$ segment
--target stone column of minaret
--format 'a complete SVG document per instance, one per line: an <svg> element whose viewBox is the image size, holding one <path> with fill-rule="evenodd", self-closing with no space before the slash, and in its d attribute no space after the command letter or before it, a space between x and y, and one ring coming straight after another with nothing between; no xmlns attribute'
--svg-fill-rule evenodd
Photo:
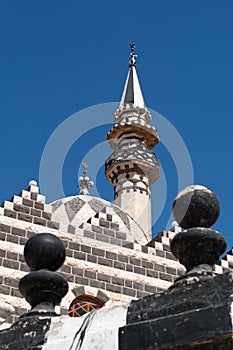
<svg viewBox="0 0 233 350"><path fill-rule="evenodd" d="M131 49L129 64L129 70L124 89L119 108L114 115L115 126L107 133L107 138L110 146L114 151L105 163L105 172L108 179L114 187L114 203L132 217L141 227L150 241L152 237L151 224L151 186L159 177L159 164L154 153L150 151L159 141L156 129L147 123L151 120L151 115L145 105L136 70L136 64L135 43L130 43Z"/></svg>

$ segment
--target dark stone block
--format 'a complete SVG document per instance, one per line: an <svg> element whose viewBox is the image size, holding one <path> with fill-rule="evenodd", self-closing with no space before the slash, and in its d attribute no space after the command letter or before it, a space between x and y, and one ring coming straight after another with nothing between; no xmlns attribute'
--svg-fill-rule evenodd
<svg viewBox="0 0 233 350"><path fill-rule="evenodd" d="M157 293L157 287L148 285L145 285L145 291L152 293Z"/></svg>
<svg viewBox="0 0 233 350"><path fill-rule="evenodd" d="M79 296L80 295L85 294L85 288L82 286L78 287L77 287L72 290L72 292L73 292L75 296ZM67 315L67 311L66 309L66 313Z"/></svg>
<svg viewBox="0 0 233 350"><path fill-rule="evenodd" d="M133 269L135 273L145 275L145 269L140 267L134 266L134 268Z"/></svg>
<svg viewBox="0 0 233 350"><path fill-rule="evenodd" d="M106 217L107 217L107 221L112 221L112 215L111 214L107 214Z"/></svg>
<svg viewBox="0 0 233 350"><path fill-rule="evenodd" d="M99 220L99 224L102 228L103 227L109 228L110 226L109 222L102 219Z"/></svg>
<svg viewBox="0 0 233 350"><path fill-rule="evenodd" d="M17 235L22 237L26 237L26 230L15 227L12 227L12 234Z"/></svg>
<svg viewBox="0 0 233 350"><path fill-rule="evenodd" d="M85 270L84 275L86 277L92 279L96 279L96 272Z"/></svg>
<svg viewBox="0 0 233 350"><path fill-rule="evenodd" d="M112 283L115 284L119 285L124 286L124 279L122 278L114 277L113 275L112 279Z"/></svg>
<svg viewBox="0 0 233 350"><path fill-rule="evenodd" d="M114 268L124 270L126 270L126 265L125 264L120 262L114 261Z"/></svg>
<svg viewBox="0 0 233 350"><path fill-rule="evenodd" d="M35 234L35 233L31 231L27 231L26 237L29 238L33 237Z"/></svg>
<svg viewBox="0 0 233 350"><path fill-rule="evenodd" d="M51 228L56 229L58 230L60 225L59 224L59 223L51 221L47 221L47 227Z"/></svg>
<svg viewBox="0 0 233 350"><path fill-rule="evenodd" d="M98 280L106 282L110 282L111 281L111 277L108 275L102 273L98 273L97 277L98 279Z"/></svg>
<svg viewBox="0 0 233 350"><path fill-rule="evenodd" d="M83 232L84 237L91 238L91 239L95 239L95 234L94 233L90 231L84 230L84 234Z"/></svg>
<svg viewBox="0 0 233 350"><path fill-rule="evenodd" d="M105 255L105 251L101 249L93 247L92 250L92 254L97 256L101 256L104 257Z"/></svg>
<svg viewBox="0 0 233 350"><path fill-rule="evenodd" d="M18 254L13 252L7 251L7 253L6 258L17 261L18 259Z"/></svg>
<svg viewBox="0 0 233 350"><path fill-rule="evenodd" d="M52 217L51 213L43 212L42 213L42 218L46 219L47 220L51 220L51 215Z"/></svg>
<svg viewBox="0 0 233 350"><path fill-rule="evenodd" d="M5 258L6 252L5 250L1 249L0 250L0 257L1 257Z"/></svg>
<svg viewBox="0 0 233 350"><path fill-rule="evenodd" d="M38 196L38 194L34 192L32 192L31 195L31 199L33 200L37 200Z"/></svg>
<svg viewBox="0 0 233 350"><path fill-rule="evenodd" d="M10 293L10 287L8 286L0 285L0 294L2 294L9 295Z"/></svg>
<svg viewBox="0 0 233 350"><path fill-rule="evenodd" d="M97 263L97 257L92 255L89 255L88 253L87 257L87 261L95 263Z"/></svg>
<svg viewBox="0 0 233 350"><path fill-rule="evenodd" d="M106 286L106 290L117 293L122 293L122 287L121 287L117 285L108 284L107 282Z"/></svg>
<svg viewBox="0 0 233 350"><path fill-rule="evenodd" d="M133 266L129 264L126 265L126 270L130 272L133 272Z"/></svg>
<svg viewBox="0 0 233 350"><path fill-rule="evenodd" d="M154 263L154 270L162 272L165 272L165 266L158 264Z"/></svg>
<svg viewBox="0 0 233 350"><path fill-rule="evenodd" d="M129 261L129 260L128 256L120 254L118 254L118 260L122 262L128 263Z"/></svg>
<svg viewBox="0 0 233 350"><path fill-rule="evenodd" d="M177 276L177 270L174 268L170 267L166 267L166 272L169 274Z"/></svg>
<svg viewBox="0 0 233 350"><path fill-rule="evenodd" d="M124 287L123 290L123 294L133 297L137 296L136 295L136 290L132 289L131 289Z"/></svg>
<svg viewBox="0 0 233 350"><path fill-rule="evenodd" d="M76 242L69 242L69 244L68 245L71 250L79 251L80 249L80 244Z"/></svg>
<svg viewBox="0 0 233 350"><path fill-rule="evenodd" d="M104 234L112 237L115 237L115 231L111 229L104 228Z"/></svg>
<svg viewBox="0 0 233 350"><path fill-rule="evenodd" d="M132 242L123 242L122 246L129 249L134 249L134 243Z"/></svg>
<svg viewBox="0 0 233 350"><path fill-rule="evenodd" d="M27 267L26 263L21 263L20 265L20 269L19 267L20 271L29 272L30 270L28 266Z"/></svg>
<svg viewBox="0 0 233 350"><path fill-rule="evenodd" d="M151 294L147 292L136 291L136 297L139 298L143 298Z"/></svg>
<svg viewBox="0 0 233 350"><path fill-rule="evenodd" d="M80 268L72 267L72 273L75 275L83 276L84 272L84 270Z"/></svg>
<svg viewBox="0 0 233 350"><path fill-rule="evenodd" d="M19 281L13 278L7 277L4 278L4 283L5 285L13 287L18 288L18 285Z"/></svg>
<svg viewBox="0 0 233 350"><path fill-rule="evenodd" d="M21 245L25 245L27 240L26 238L20 237L19 244Z"/></svg>
<svg viewBox="0 0 233 350"><path fill-rule="evenodd" d="M0 224L0 231L8 233L10 233L10 231L11 227L7 225L3 224Z"/></svg>
<svg viewBox="0 0 233 350"><path fill-rule="evenodd" d="M46 220L38 217L34 217L33 220L34 224L43 225L41 226L46 226Z"/></svg>
<svg viewBox="0 0 233 350"><path fill-rule="evenodd" d="M37 209L44 211L44 204L39 202L35 202L34 207Z"/></svg>
<svg viewBox="0 0 233 350"><path fill-rule="evenodd" d="M88 279L86 278L81 277L77 276L75 276L75 283L83 285L88 285Z"/></svg>
<svg viewBox="0 0 233 350"><path fill-rule="evenodd" d="M96 234L96 240L99 240L100 241L109 243L109 237L105 235L97 233Z"/></svg>
<svg viewBox="0 0 233 350"><path fill-rule="evenodd" d="M155 251L157 256L164 257L165 255L165 253L163 251L155 249L157 250Z"/></svg>
<svg viewBox="0 0 233 350"><path fill-rule="evenodd" d="M66 249L66 255L70 257L73 257L74 251L70 249Z"/></svg>
<svg viewBox="0 0 233 350"><path fill-rule="evenodd" d="M71 272L71 267L66 265L62 265L60 269L60 271L70 274Z"/></svg>
<svg viewBox="0 0 233 350"><path fill-rule="evenodd" d="M19 254L21 253L17 254L20 256L18 258L19 262L25 262L25 260L23 254Z"/></svg>
<svg viewBox="0 0 233 350"><path fill-rule="evenodd" d="M85 245L81 245L81 251L87 253L91 253L91 247Z"/></svg>
<svg viewBox="0 0 233 350"><path fill-rule="evenodd" d="M32 222L33 217L29 215L25 214L19 212L18 215L18 220L22 220L28 222Z"/></svg>
<svg viewBox="0 0 233 350"><path fill-rule="evenodd" d="M171 251L170 246L170 245L163 244L163 250L166 251L170 252Z"/></svg>
<svg viewBox="0 0 233 350"><path fill-rule="evenodd" d="M122 241L121 240L114 237L110 237L110 242L111 244L121 246Z"/></svg>
<svg viewBox="0 0 233 350"><path fill-rule="evenodd" d="M14 204L13 209L14 207L14 210L22 213L29 214L30 210L28 207L18 204Z"/></svg>
<svg viewBox="0 0 233 350"><path fill-rule="evenodd" d="M129 288L132 288L133 284L133 282L129 280L125 280L125 286Z"/></svg>
<svg viewBox="0 0 233 350"><path fill-rule="evenodd" d="M41 217L42 211L41 211L37 209L31 208L30 213L32 216Z"/></svg>
<svg viewBox="0 0 233 350"><path fill-rule="evenodd" d="M10 217L16 219L17 215L16 212L12 211L13 210L4 209L4 216Z"/></svg>
<svg viewBox="0 0 233 350"><path fill-rule="evenodd" d="M126 234L122 232L116 232L116 238L123 240L126 240Z"/></svg>
<svg viewBox="0 0 233 350"><path fill-rule="evenodd" d="M22 200L22 204L29 207L33 207L34 202L32 202L34 201L29 199L23 198Z"/></svg>
<svg viewBox="0 0 233 350"><path fill-rule="evenodd" d="M138 259L134 257L130 257L130 264L134 265L139 266L141 265L141 261Z"/></svg>
<svg viewBox="0 0 233 350"><path fill-rule="evenodd" d="M89 283L90 281L90 286L95 288L104 289L105 289L105 284L104 282L100 282L95 280L90 280Z"/></svg>
<svg viewBox="0 0 233 350"><path fill-rule="evenodd" d="M165 258L171 260L177 261L176 257L170 252L166 252L165 254Z"/></svg>
<svg viewBox="0 0 233 350"><path fill-rule="evenodd" d="M114 230L118 231L119 229L119 224L111 222L110 224L110 228L112 228Z"/></svg>
<svg viewBox="0 0 233 350"><path fill-rule="evenodd" d="M150 269L147 269L146 271L146 275L150 277L157 278L158 278L158 272Z"/></svg>
<svg viewBox="0 0 233 350"><path fill-rule="evenodd" d="M159 275L160 279L170 282L172 282L173 281L172 276L165 273L160 272Z"/></svg>
<svg viewBox="0 0 233 350"><path fill-rule="evenodd" d="M0 240L5 241L6 238L6 236L8 236L8 235L6 235L6 233L3 232L0 232ZM10 235L9 236L10 236Z"/></svg>
<svg viewBox="0 0 233 350"><path fill-rule="evenodd" d="M82 260L87 260L87 255L85 253L81 252L79 252L75 251L74 254L74 258Z"/></svg>
<svg viewBox="0 0 233 350"><path fill-rule="evenodd" d="M98 290L97 294L97 298L98 298L105 303L109 300L109 297L104 293L100 290Z"/></svg>
<svg viewBox="0 0 233 350"><path fill-rule="evenodd" d="M3 262L3 266L9 268L17 270L19 269L19 263L15 261L6 259L4 259Z"/></svg>
<svg viewBox="0 0 233 350"><path fill-rule="evenodd" d="M11 288L11 295L15 297L18 297L22 298L22 294L20 292L18 288Z"/></svg>
<svg viewBox="0 0 233 350"><path fill-rule="evenodd" d="M148 254L148 250L149 250L147 246L141 246L141 251L144 253Z"/></svg>
<svg viewBox="0 0 233 350"><path fill-rule="evenodd" d="M150 269L153 269L153 263L151 262L146 261L142 260L142 267Z"/></svg>
<svg viewBox="0 0 233 350"><path fill-rule="evenodd" d="M14 236L9 234L7 235L6 236L6 241L9 242L18 244L19 240L19 237L18 236Z"/></svg>
<svg viewBox="0 0 233 350"><path fill-rule="evenodd" d="M117 260L117 254L115 253L106 251L106 258L108 258L112 260Z"/></svg>
<svg viewBox="0 0 233 350"><path fill-rule="evenodd" d="M92 231L98 233L102 233L102 230L104 230L100 227L95 225L91 225L91 227Z"/></svg>
<svg viewBox="0 0 233 350"><path fill-rule="evenodd" d="M99 264L112 267L113 266L113 262L112 260L101 257L98 257L98 264Z"/></svg>
<svg viewBox="0 0 233 350"><path fill-rule="evenodd" d="M133 288L137 290L143 291L144 287L144 284L136 282L133 282Z"/></svg>

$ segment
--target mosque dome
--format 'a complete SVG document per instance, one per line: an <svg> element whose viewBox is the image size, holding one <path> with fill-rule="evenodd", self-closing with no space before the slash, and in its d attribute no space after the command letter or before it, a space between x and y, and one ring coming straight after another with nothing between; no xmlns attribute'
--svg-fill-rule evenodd
<svg viewBox="0 0 233 350"><path fill-rule="evenodd" d="M146 236L142 229L134 219L117 206L103 199L87 195L77 195L63 198L55 201L50 204L52 207L52 220L60 224L60 229L62 232L72 236L76 235L80 237L84 235L85 229L90 228L93 232L93 225L97 233L98 231L98 227L102 227L106 235L110 235L110 237L114 230L118 230L119 234L123 233L124 241L129 242L136 242L145 245L148 241Z"/></svg>

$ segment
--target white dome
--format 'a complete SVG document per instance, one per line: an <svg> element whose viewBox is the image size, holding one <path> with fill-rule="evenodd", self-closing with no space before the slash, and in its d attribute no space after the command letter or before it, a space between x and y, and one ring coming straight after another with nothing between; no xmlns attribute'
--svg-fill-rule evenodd
<svg viewBox="0 0 233 350"><path fill-rule="evenodd" d="M72 235L83 236L83 231L85 227L85 224L90 225L100 226L100 222L101 220L106 222L106 228L114 229L114 225L119 225L118 231L126 234L126 241L139 243L143 245L148 242L146 236L141 228L130 216L117 206L103 199L86 195L78 195L57 200L51 203L52 209L52 220L59 223L62 231L72 234Z"/></svg>

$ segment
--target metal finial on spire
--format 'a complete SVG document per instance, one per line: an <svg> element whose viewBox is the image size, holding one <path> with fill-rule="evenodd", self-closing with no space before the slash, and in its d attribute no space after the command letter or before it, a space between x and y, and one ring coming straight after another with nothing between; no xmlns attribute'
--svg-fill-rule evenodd
<svg viewBox="0 0 233 350"><path fill-rule="evenodd" d="M130 67L135 66L136 66L136 60L137 56L134 51L135 50L135 46L136 46L134 42L130 42L130 47L131 51L130 54L129 65Z"/></svg>
<svg viewBox="0 0 233 350"><path fill-rule="evenodd" d="M82 163L83 172L83 176L80 176L79 179L79 186L80 190L79 194L82 195L89 195L89 188L93 186L94 184L94 182L93 181L89 181L89 177L87 175L87 170L88 166L86 162Z"/></svg>

